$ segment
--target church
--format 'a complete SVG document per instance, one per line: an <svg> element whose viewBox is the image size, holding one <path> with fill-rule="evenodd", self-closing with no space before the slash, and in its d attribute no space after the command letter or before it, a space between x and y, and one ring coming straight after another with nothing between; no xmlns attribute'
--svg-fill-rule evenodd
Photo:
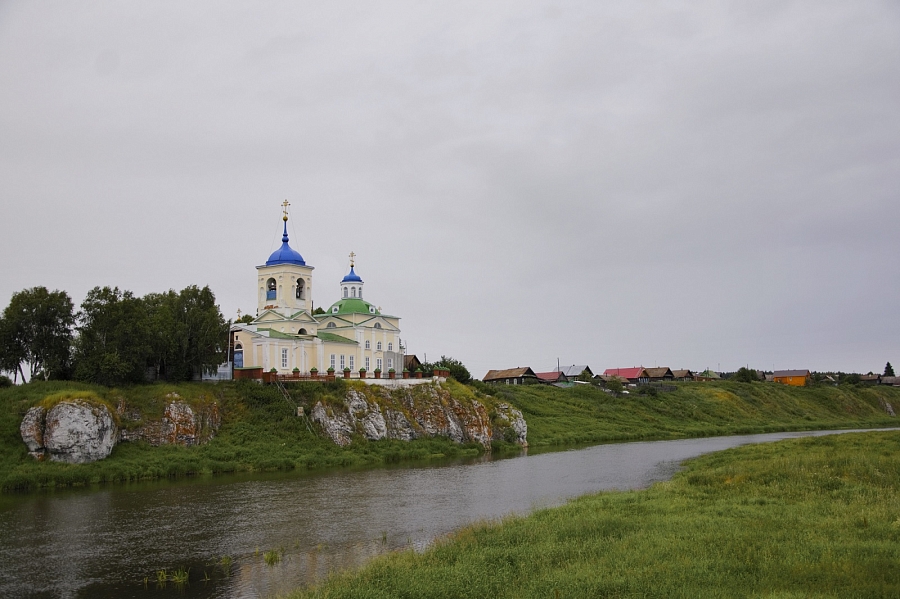
<svg viewBox="0 0 900 599"><path fill-rule="evenodd" d="M241 378L241 370L270 372L274 370L281 375L298 374L305 377L314 369L324 375L330 367L340 374L347 368L356 376L360 369L388 371L393 368L398 372L403 370L404 361L400 338L399 317L384 314L364 297L364 282L355 269L355 256L351 251L349 271L338 284L338 299L326 310L313 312L313 267L307 264L301 254L290 246L287 226L289 205L286 200L283 205L284 229L281 246L273 252L265 263L257 267L257 316L249 323L235 323L231 328L231 340L235 378Z"/></svg>

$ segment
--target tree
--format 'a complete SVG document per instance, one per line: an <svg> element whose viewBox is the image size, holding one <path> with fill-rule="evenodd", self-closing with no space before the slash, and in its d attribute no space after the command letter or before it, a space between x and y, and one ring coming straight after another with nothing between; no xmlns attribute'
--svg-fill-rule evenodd
<svg viewBox="0 0 900 599"><path fill-rule="evenodd" d="M614 377L605 382L605 387L615 395L617 396L621 394L624 390L624 386L622 382L619 378Z"/></svg>
<svg viewBox="0 0 900 599"><path fill-rule="evenodd" d="M252 323L255 318L253 315L249 314L245 314L239 318L236 322L239 323L248 324Z"/></svg>
<svg viewBox="0 0 900 599"><path fill-rule="evenodd" d="M451 376L460 383L467 384L472 380L471 374L461 361L453 358L441 355L441 359L433 363L423 363L421 368L425 371L431 371L435 368L442 368L448 370Z"/></svg>
<svg viewBox="0 0 900 599"><path fill-rule="evenodd" d="M137 383L145 380L147 362L153 348L146 307L141 299L134 297L130 291L121 291L116 287L94 287L87 295L78 314L78 335L75 345L75 378L110 386L123 383Z"/></svg>
<svg viewBox="0 0 900 599"><path fill-rule="evenodd" d="M741 367L733 376L733 380L740 382L752 383L758 380L757 372L753 369L749 369L745 367Z"/></svg>
<svg viewBox="0 0 900 599"><path fill-rule="evenodd" d="M9 304L4 310L0 324L0 369L22 374L23 382L25 377L22 363L28 363L30 379L39 376L46 380L50 378L65 378L68 373L71 358L72 328L74 324L73 303L65 291L49 291L44 287L35 287L13 294Z"/></svg>
<svg viewBox="0 0 900 599"><path fill-rule="evenodd" d="M888 377L894 377L895 375L893 368L890 362L887 362L885 368L883 376Z"/></svg>

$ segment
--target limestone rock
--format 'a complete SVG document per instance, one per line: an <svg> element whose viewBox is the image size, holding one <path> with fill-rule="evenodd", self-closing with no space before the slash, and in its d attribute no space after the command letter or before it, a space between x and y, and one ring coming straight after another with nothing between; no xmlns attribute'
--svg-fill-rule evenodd
<svg viewBox="0 0 900 599"><path fill-rule="evenodd" d="M162 419L150 421L135 430L122 430L120 437L120 441L134 441L143 440L153 446L169 444L178 444L186 446L199 445L207 442L215 436L221 423L221 415L217 403L204 404L194 409L173 393L166 397L173 400L167 404Z"/></svg>
<svg viewBox="0 0 900 599"><path fill-rule="evenodd" d="M349 390L344 400L343 408L327 407L318 401L309 414L313 421L319 423L326 435L339 445L345 446L351 443L353 434L359 434L369 440L396 439L407 441L422 437L444 436L458 443L475 442L488 448L493 438L506 439L510 433L494 430L486 407L475 399L468 404L459 401L438 385L418 387L415 392L407 388L391 390L378 387L368 388L370 397L356 389ZM501 404L499 411L500 419L512 433L515 442L526 446L527 426L521 412L508 404Z"/></svg>
<svg viewBox="0 0 900 599"><path fill-rule="evenodd" d="M49 454L51 460L72 463L88 463L108 457L115 444L118 436L118 430L112 415L107 407L101 404L97 405L81 400L65 400L52 407L46 415L43 436L44 447Z"/></svg>
<svg viewBox="0 0 900 599"><path fill-rule="evenodd" d="M37 406L29 409L20 425L20 433L28 448L30 454L37 459L42 460L44 456L44 431L46 412L45 408Z"/></svg>

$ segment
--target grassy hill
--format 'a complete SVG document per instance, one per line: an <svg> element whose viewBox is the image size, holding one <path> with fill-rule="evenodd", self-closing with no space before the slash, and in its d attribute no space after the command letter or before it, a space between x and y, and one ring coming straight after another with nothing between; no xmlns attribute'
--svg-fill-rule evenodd
<svg viewBox="0 0 900 599"><path fill-rule="evenodd" d="M0 489L7 491L219 473L381 465L398 461L473 456L484 450L478 445L457 445L445 439L422 439L411 442L358 440L344 449L318 434L273 387L247 383L148 385L118 389L66 382L38 382L0 390ZM508 401L522 410L528 423L528 442L533 448L640 439L662 439L787 430L892 426L898 421L885 413L884 400L900 410L900 389L849 386L800 389L764 383L680 383L675 391L654 396L633 394L616 397L584 384L567 389L541 386L466 386L450 381L450 393L462 399L476 394L489 406L496 401ZM218 435L208 444L194 447L168 446L152 447L144 443L120 443L108 459L90 464L38 463L29 456L19 434L19 423L28 408L61 393L87 393L114 407L122 400L149 418L161 415L168 395L175 392L188 403L217 401L224 419ZM318 400L338 406L348 388L342 380L329 384L304 383L290 387L294 402L309 408Z"/></svg>
<svg viewBox="0 0 900 599"><path fill-rule="evenodd" d="M649 439L663 439L800 430L858 427L898 426L898 419L889 416L882 402L889 402L896 411L900 411L900 389L881 386L828 386L800 388L771 383L723 382L675 383L676 391L649 395L638 394L632 389L630 394L616 397L588 384L564 389L542 385L500 386L478 385L479 389L511 403L521 409L528 424L528 439L531 447Z"/></svg>

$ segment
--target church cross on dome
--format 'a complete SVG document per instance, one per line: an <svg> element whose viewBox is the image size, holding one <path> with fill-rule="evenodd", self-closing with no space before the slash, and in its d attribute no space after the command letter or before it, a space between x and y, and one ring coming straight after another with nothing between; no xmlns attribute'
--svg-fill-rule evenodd
<svg viewBox="0 0 900 599"><path fill-rule="evenodd" d="M356 254L352 251L351 252L349 255L350 261L350 265L352 269L355 265L355 258Z"/></svg>
<svg viewBox="0 0 900 599"><path fill-rule="evenodd" d="M286 221L288 220L288 208L290 204L286 198L282 204L283 208L283 220Z"/></svg>

